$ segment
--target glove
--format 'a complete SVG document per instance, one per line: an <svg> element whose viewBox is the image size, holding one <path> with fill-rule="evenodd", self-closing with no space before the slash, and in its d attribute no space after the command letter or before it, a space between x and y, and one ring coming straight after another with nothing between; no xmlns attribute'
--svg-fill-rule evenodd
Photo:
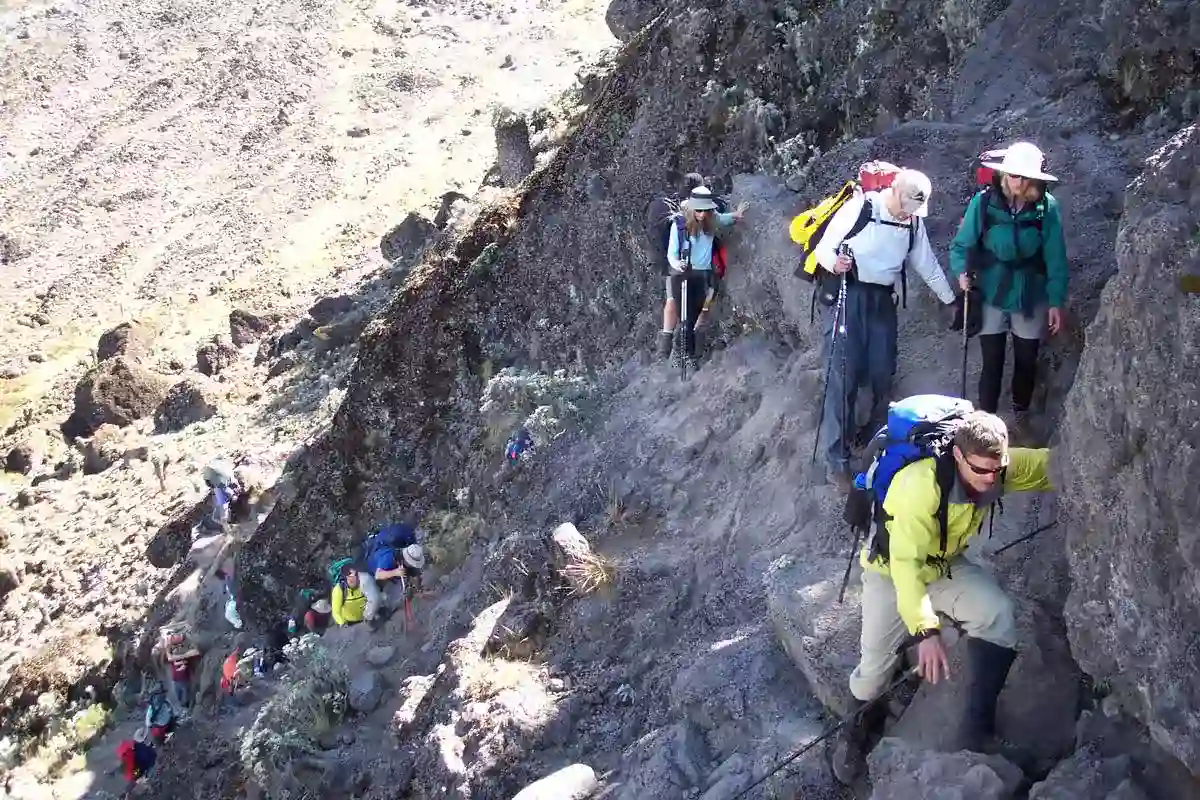
<svg viewBox="0 0 1200 800"><path fill-rule="evenodd" d="M968 298L966 313L966 336L970 338L978 335L982 327L982 320L983 314L981 293L973 287L964 294L960 294L953 303L954 311L954 317L949 327L949 331L962 331L964 324L964 298Z"/></svg>

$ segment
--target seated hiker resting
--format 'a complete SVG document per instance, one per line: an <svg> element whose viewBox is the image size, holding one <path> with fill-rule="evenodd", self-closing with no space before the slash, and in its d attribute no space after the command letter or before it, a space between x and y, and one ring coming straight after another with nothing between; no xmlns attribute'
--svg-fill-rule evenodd
<svg viewBox="0 0 1200 800"><path fill-rule="evenodd" d="M120 742L117 751L124 773L125 778L131 785L141 778L148 774L156 762L157 754L153 747L143 742L127 739Z"/></svg>
<svg viewBox="0 0 1200 800"><path fill-rule="evenodd" d="M159 687L151 694L145 716L145 727L150 737L152 742L160 744L176 729L176 718L174 710L169 702L163 689Z"/></svg>
<svg viewBox="0 0 1200 800"><path fill-rule="evenodd" d="M331 601L323 597L319 597L316 589L306 588L298 592L286 624L288 639L298 638L306 633L321 633L329 626L332 615Z"/></svg>
<svg viewBox="0 0 1200 800"><path fill-rule="evenodd" d="M333 586L331 594L331 611L334 621L339 625L346 625L373 620L379 608L379 591L372 576L357 569L353 559L346 558L336 561L330 568L330 572L333 577Z"/></svg>
<svg viewBox="0 0 1200 800"><path fill-rule="evenodd" d="M990 572L967 558L964 552L1002 492L1053 490L1048 475L1049 449L1009 448L1007 428L999 416L973 409L962 416L946 455L916 460L897 470L886 492L881 520L859 559L863 565L861 657L848 682L861 713L840 731L833 758L834 772L843 783L850 783L862 771L867 740L883 726L887 704L880 702L861 710L863 704L876 698L894 679L900 658L897 651L907 642L917 641L919 675L934 685L948 675L948 658L940 634L939 612L959 622L964 630L968 674L966 706L959 730L961 748L977 751L994 742L996 702L1015 657L1017 640L1014 605ZM949 486L944 502L939 484Z"/></svg>

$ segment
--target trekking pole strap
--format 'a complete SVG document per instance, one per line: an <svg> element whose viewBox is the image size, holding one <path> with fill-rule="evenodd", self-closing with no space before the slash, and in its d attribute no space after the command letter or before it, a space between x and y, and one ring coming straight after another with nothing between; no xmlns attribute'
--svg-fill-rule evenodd
<svg viewBox="0 0 1200 800"><path fill-rule="evenodd" d="M917 673L917 667L912 667L904 672L872 700L864 702L862 706L853 713L846 716L827 728L817 737L803 746L796 752L780 762L762 777L734 796L731 800L739 800L747 795L755 788L802 756L818 744L824 741L848 724L860 717L869 708L887 697Z"/></svg>

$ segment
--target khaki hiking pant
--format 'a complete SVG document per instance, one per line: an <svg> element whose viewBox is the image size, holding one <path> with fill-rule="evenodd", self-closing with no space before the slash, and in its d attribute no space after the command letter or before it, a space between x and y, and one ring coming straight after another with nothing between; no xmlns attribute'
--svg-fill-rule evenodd
<svg viewBox="0 0 1200 800"><path fill-rule="evenodd" d="M960 555L951 562L951 578L942 578L928 585L927 591L934 610L960 623L966 634L1003 647L1014 648L1017 642L1014 604L989 571ZM895 652L908 636L908 631L899 614L895 589L890 577L871 570L863 570L861 654L860 662L851 675L849 683L852 694L861 701L872 700L895 679L894 671L901 657Z"/></svg>
<svg viewBox="0 0 1200 800"><path fill-rule="evenodd" d="M378 613L382 604L382 597L380 589L372 574L364 571L358 572L359 586L367 601L364 612L363 621L372 621Z"/></svg>

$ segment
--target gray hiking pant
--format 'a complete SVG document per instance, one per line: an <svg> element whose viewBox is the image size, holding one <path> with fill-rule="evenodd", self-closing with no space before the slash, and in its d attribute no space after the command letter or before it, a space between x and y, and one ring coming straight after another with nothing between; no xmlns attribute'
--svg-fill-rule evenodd
<svg viewBox="0 0 1200 800"><path fill-rule="evenodd" d="M1014 648L1017 642L1014 604L989 571L960 554L952 561L950 577L944 577L929 584L926 588L933 610L961 624L966 634L1003 647ZM890 577L868 569L862 573L862 621L860 662L851 675L849 685L853 696L862 701L873 700L894 678L894 671L901 657L895 651L909 636L898 610L896 590Z"/></svg>
<svg viewBox="0 0 1200 800"><path fill-rule="evenodd" d="M825 310L824 325L826 364L832 362L824 395L824 416L819 434L825 445L826 464L831 471L845 471L848 467L850 448L855 435L854 412L859 386L867 386L872 390L873 400L869 425L878 426L884 424L897 362L897 312L892 287L873 284L853 283L847 286L843 329L835 332L836 305Z"/></svg>
<svg viewBox="0 0 1200 800"><path fill-rule="evenodd" d="M374 619L382 607L383 600L381 591L373 575L365 571L359 571L358 576L360 589L367 601L364 613L363 621L370 621Z"/></svg>

